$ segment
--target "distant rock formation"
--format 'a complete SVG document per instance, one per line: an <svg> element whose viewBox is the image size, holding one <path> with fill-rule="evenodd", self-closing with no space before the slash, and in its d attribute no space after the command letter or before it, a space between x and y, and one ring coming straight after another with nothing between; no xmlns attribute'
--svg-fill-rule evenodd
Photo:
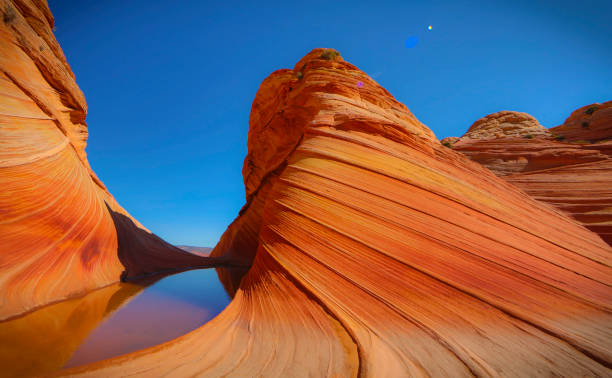
<svg viewBox="0 0 612 378"><path fill-rule="evenodd" d="M212 250L212 248L208 247L200 247L192 246L178 245L177 247L188 252L195 254L204 256L208 256Z"/></svg>
<svg viewBox="0 0 612 378"><path fill-rule="evenodd" d="M547 130L540 126L534 118L523 113L505 111L493 114L476 121L462 138L450 137L441 141L444 145L464 154L539 200L551 204L567 213L591 230L597 233L612 246L612 101L601 104L591 104L575 110L562 125ZM499 118L499 114L506 114L504 123L490 122Z"/></svg>
<svg viewBox="0 0 612 378"><path fill-rule="evenodd" d="M461 138L457 137L447 137L440 140L441 144L446 145L444 146L450 147Z"/></svg>
<svg viewBox="0 0 612 378"><path fill-rule="evenodd" d="M232 257L253 265L240 282L232 302L219 316L193 332L161 346L62 372L66 375L102 376L193 375L220 376L524 376L528 375L609 376L612 363L612 249L596 235L557 210L534 199L465 156L441 145L432 132L372 79L330 49L313 49L292 68L275 71L261 84L251 110L247 156L243 171L247 202L211 254ZM522 117L532 130L545 135L528 117Z"/></svg>
<svg viewBox="0 0 612 378"><path fill-rule="evenodd" d="M121 277L127 279L163 270L184 268L211 264L211 260L190 254L170 245L151 233L135 220L118 204L92 170L87 160L85 149L88 134L85 119L87 109L84 96L76 84L74 76L52 32L53 18L45 0L1 0L0 5L0 169L0 320L24 313L37 307L81 294L117 282Z"/></svg>
<svg viewBox="0 0 612 378"><path fill-rule="evenodd" d="M612 101L607 101L602 104L598 103L591 104L580 108L571 113L562 125L550 129L551 132L564 137L564 140L569 142L580 141L596 142L606 140L612 140Z"/></svg>
<svg viewBox="0 0 612 378"><path fill-rule="evenodd" d="M481 139L520 137L547 136L550 135L547 129L540 125L536 119L526 113L507 111L501 111L489 115L478 120L472 125L462 138Z"/></svg>

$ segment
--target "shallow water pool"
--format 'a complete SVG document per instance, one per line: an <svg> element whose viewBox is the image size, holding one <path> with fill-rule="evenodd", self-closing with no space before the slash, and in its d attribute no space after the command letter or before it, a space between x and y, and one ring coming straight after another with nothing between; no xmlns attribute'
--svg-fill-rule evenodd
<svg viewBox="0 0 612 378"><path fill-rule="evenodd" d="M151 278L146 282L118 283L92 292L83 297L69 300L47 306L21 317L0 323L0 364L4 370L0 376L25 376L55 371L63 367L72 367L105 359L156 345L183 335L199 327L220 313L231 300L219 280L215 269L199 269L180 273L160 278Z"/></svg>

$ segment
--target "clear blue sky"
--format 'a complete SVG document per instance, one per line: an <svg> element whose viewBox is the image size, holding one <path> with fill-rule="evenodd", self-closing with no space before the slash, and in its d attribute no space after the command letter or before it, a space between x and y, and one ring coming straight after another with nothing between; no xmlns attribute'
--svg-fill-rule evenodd
<svg viewBox="0 0 612 378"><path fill-rule="evenodd" d="M314 47L336 47L344 58L372 76L440 137L460 135L479 117L501 110L527 111L547 127L558 125L578 106L612 99L612 1L414 1L287 1L275 3L262 1L48 0L56 21L56 34L88 102L89 141L87 151L91 165L119 202L148 228L172 243L212 247L245 202L241 171L245 155L249 113L252 101L260 82L275 69L291 67ZM408 49L405 42L412 36L418 36L417 46Z"/></svg>

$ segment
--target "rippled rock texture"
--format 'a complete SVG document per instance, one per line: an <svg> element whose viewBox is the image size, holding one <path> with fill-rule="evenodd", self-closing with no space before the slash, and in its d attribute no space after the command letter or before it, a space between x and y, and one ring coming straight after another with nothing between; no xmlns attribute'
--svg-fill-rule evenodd
<svg viewBox="0 0 612 378"><path fill-rule="evenodd" d="M503 111L494 113L480 119L474 123L464 135L463 138L476 139L502 138L515 137L522 137L545 136L550 135L547 129L540 125L538 121L527 113L507 111Z"/></svg>
<svg viewBox="0 0 612 378"><path fill-rule="evenodd" d="M87 109L85 101L62 51L52 33L53 19L45 0L0 0L0 306L0 320L20 314L42 305L71 297L118 281L120 277L130 278L162 270L209 264L209 260L185 252L168 244L148 231L120 207L92 170L87 160L85 149L88 132L85 119Z"/></svg>
<svg viewBox="0 0 612 378"><path fill-rule="evenodd" d="M383 88L333 50L314 49L292 68L275 71L261 85L252 106L248 144L243 173L248 201L211 254L236 258L253 265L240 282L220 274L227 287L235 287L235 297L223 313L197 330L161 346L79 368L63 371L65 375L104 376L135 375L200 376L417 376L526 375L601 376L611 374L612 354L612 249L596 235L562 213L534 199L460 153L441 145L433 134Z"/></svg>
<svg viewBox="0 0 612 378"><path fill-rule="evenodd" d="M593 104L576 109L562 125L547 130L540 126L545 131L535 132L533 126L537 121L524 113L506 112L495 113L475 122L462 138L450 137L442 140L443 145L461 152L473 160L480 163L498 175L537 199L550 204L570 215L612 245L612 101L601 104ZM484 124L492 124L488 120L492 118L497 119L500 113L508 114L515 113L515 117L510 117L505 124L494 124L486 129L486 133L474 134L473 130ZM507 135L503 130L512 130L513 134ZM529 123L523 121L527 117L533 121Z"/></svg>

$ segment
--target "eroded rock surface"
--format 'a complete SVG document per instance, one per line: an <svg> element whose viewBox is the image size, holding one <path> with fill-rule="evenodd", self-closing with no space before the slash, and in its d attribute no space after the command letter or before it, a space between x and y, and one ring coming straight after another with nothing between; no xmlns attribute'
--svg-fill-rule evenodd
<svg viewBox="0 0 612 378"><path fill-rule="evenodd" d="M121 277L130 278L157 271L209 264L209 260L188 253L170 245L151 233L135 220L118 204L92 170L86 156L87 127L85 121L87 109L84 96L76 84L74 76L52 32L53 18L45 0L0 0L0 320L20 314L40 306L74 296L118 281Z"/></svg>
<svg viewBox="0 0 612 378"><path fill-rule="evenodd" d="M440 144L431 131L383 88L333 50L314 49L290 69L275 71L261 84L251 111L248 147L243 173L248 201L211 254L230 257L254 264L237 287L233 302L217 318L185 336L157 347L83 367L64 371L64 375L103 376L133 375L202 376L454 376L524 375L603 376L612 373L612 249L596 235L557 210L534 199L461 154Z"/></svg>
<svg viewBox="0 0 612 378"><path fill-rule="evenodd" d="M510 111L502 111L491 114L476 121L463 136L463 138L478 139L506 138L513 137L522 137L545 136L550 135L549 131L545 128L533 117L526 113Z"/></svg>

